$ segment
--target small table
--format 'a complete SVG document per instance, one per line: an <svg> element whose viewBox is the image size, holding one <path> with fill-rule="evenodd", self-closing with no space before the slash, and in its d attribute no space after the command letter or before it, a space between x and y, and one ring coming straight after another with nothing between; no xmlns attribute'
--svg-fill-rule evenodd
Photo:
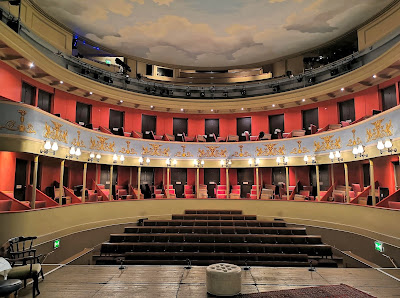
<svg viewBox="0 0 400 298"><path fill-rule="evenodd" d="M213 295L220 296L233 296L239 294L241 291L241 268L236 265L224 263L219 263L210 265L206 269L206 280L207 292Z"/></svg>
<svg viewBox="0 0 400 298"><path fill-rule="evenodd" d="M1 274L4 278L4 280L7 280L7 277L8 273L12 268L9 262L4 259L5 258L0 257L0 276Z"/></svg>

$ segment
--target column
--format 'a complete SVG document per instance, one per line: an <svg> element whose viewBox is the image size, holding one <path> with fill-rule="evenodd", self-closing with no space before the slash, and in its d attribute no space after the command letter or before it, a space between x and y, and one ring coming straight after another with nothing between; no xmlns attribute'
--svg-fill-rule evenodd
<svg viewBox="0 0 400 298"><path fill-rule="evenodd" d="M331 181L331 185L333 186L335 185L334 174L334 164L331 164L330 167ZM334 187L333 188L334 190Z"/></svg>
<svg viewBox="0 0 400 298"><path fill-rule="evenodd" d="M85 162L83 166L83 184L81 198L81 202L84 203L85 203L86 197L85 199L86 192L86 188L87 172L87 163Z"/></svg>
<svg viewBox="0 0 400 298"><path fill-rule="evenodd" d="M109 201L111 201L113 198L112 192L113 180L113 165L110 165L110 175L109 173L110 181L109 197Z"/></svg>
<svg viewBox="0 0 400 298"><path fill-rule="evenodd" d="M169 183L170 179L169 180L170 173L170 169L171 168L167 167L167 171L166 175L167 183L166 198L169 198L170 196L169 190L170 182Z"/></svg>
<svg viewBox="0 0 400 298"><path fill-rule="evenodd" d="M63 187L64 179L64 172L65 160L62 160L60 166L60 171L59 194L59 205L62 205L62 197L64 197L64 191Z"/></svg>
<svg viewBox="0 0 400 298"><path fill-rule="evenodd" d="M100 165L96 164L95 179L94 179L96 184L100 183L99 182L98 180L99 172L99 166Z"/></svg>
<svg viewBox="0 0 400 298"><path fill-rule="evenodd" d="M346 163L344 163L345 179L345 185L346 189L345 187L346 202L348 203L350 202L349 191L349 186L348 169L348 164Z"/></svg>
<svg viewBox="0 0 400 298"><path fill-rule="evenodd" d="M142 198L141 197L141 190L140 186L141 178L141 168L139 165L138 169L138 173L137 177L138 181L137 180L138 190L138 199Z"/></svg>
<svg viewBox="0 0 400 298"><path fill-rule="evenodd" d="M289 167L287 166L285 167L286 173L286 188L287 196L287 200L289 200L290 193L289 192Z"/></svg>
<svg viewBox="0 0 400 298"><path fill-rule="evenodd" d="M369 160L370 168L370 183L371 187L372 205L375 206L376 204L375 187L374 169L373 160L371 159Z"/></svg>
<svg viewBox="0 0 400 298"><path fill-rule="evenodd" d="M196 171L196 197L199 198L200 198L199 185L199 170L201 169L197 168Z"/></svg>
<svg viewBox="0 0 400 298"><path fill-rule="evenodd" d="M320 200L320 180L319 169L319 165L316 165L316 176L317 192L317 200Z"/></svg>
<svg viewBox="0 0 400 298"><path fill-rule="evenodd" d="M226 171L226 198L229 199L230 184L229 181L229 169L227 166Z"/></svg>
<svg viewBox="0 0 400 298"><path fill-rule="evenodd" d="M34 209L35 209L36 197L37 181L38 167L38 155L35 155L34 160L33 178L32 196L31 201L31 208Z"/></svg>
<svg viewBox="0 0 400 298"><path fill-rule="evenodd" d="M261 198L260 197L259 188L259 169L257 166L255 170L256 172L256 185L257 189L256 191L257 199Z"/></svg>

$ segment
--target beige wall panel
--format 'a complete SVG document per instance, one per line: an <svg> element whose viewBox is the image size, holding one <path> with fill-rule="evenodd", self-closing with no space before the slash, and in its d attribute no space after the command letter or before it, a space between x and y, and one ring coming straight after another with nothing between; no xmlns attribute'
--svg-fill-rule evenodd
<svg viewBox="0 0 400 298"><path fill-rule="evenodd" d="M293 71L292 72L293 76L294 75L298 74L303 73L304 64L303 63L303 56L299 56L297 57L291 58L287 60L287 70Z"/></svg>
<svg viewBox="0 0 400 298"><path fill-rule="evenodd" d="M136 60L130 59L126 59L126 61L125 61L130 68L131 68L131 72L130 75L133 76L137 73L137 64Z"/></svg>
<svg viewBox="0 0 400 298"><path fill-rule="evenodd" d="M282 61L278 61L273 64L273 76L276 77L280 76L285 75L286 71L286 60L280 60Z"/></svg>
<svg viewBox="0 0 400 298"><path fill-rule="evenodd" d="M139 73L143 75L146 75L146 63L142 62L139 62L138 60L137 67L137 73Z"/></svg>
<svg viewBox="0 0 400 298"><path fill-rule="evenodd" d="M358 36L359 50L362 50L372 45L392 32L400 27L400 3L391 9L375 20L368 24L358 30Z"/></svg>

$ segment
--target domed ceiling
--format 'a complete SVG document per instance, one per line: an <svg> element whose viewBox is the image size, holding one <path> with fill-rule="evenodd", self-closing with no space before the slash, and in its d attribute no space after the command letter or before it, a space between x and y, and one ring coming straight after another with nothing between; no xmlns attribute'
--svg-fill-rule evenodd
<svg viewBox="0 0 400 298"><path fill-rule="evenodd" d="M244 65L269 60L303 51L320 45L344 34L376 14L393 1L389 0L84 0L34 0L42 9L80 35L97 43L122 53L163 63L199 67L218 67Z"/></svg>

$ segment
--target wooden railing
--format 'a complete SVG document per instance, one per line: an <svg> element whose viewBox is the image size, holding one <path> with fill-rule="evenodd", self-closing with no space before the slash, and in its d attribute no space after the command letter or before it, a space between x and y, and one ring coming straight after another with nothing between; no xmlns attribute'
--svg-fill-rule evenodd
<svg viewBox="0 0 400 298"><path fill-rule="evenodd" d="M77 204L82 203L82 200L74 194L74 192L70 189L64 186L64 191L66 195L67 196L71 197L71 204Z"/></svg>
<svg viewBox="0 0 400 298"><path fill-rule="evenodd" d="M368 196L371 189L371 186L369 186L367 187L354 198L350 201L350 204L359 204L359 198L362 197L366 197Z"/></svg>
<svg viewBox="0 0 400 298"><path fill-rule="evenodd" d="M390 195L375 205L378 207L382 207L389 208L389 202L400 202L400 189L396 191L391 195Z"/></svg>
<svg viewBox="0 0 400 298"><path fill-rule="evenodd" d="M0 192L0 200L7 200L12 202L11 205L10 211L17 211L30 210L30 207L27 206L21 202L10 196L1 191Z"/></svg>
<svg viewBox="0 0 400 298"><path fill-rule="evenodd" d="M36 202L41 201L46 203L46 207L52 207L60 205L55 201L48 196L42 192L38 189L36 189ZM30 199L32 196L33 187L32 185L28 185L28 190L27 194Z"/></svg>

